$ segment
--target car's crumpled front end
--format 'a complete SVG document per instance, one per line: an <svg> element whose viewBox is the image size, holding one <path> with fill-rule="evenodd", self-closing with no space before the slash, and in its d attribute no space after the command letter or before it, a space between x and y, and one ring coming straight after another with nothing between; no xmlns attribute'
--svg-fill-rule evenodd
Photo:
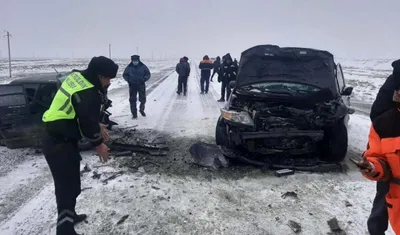
<svg viewBox="0 0 400 235"><path fill-rule="evenodd" d="M348 108L338 99L334 99L328 102L310 103L299 101L295 102L293 101L258 99L254 97L239 96L232 94L227 106L221 109L221 117L226 124L228 141L231 147L240 148L244 149L252 153L267 154L280 154L280 153L292 155L305 154L317 151L319 141L323 140L324 136L324 131L331 128L348 113Z"/></svg>

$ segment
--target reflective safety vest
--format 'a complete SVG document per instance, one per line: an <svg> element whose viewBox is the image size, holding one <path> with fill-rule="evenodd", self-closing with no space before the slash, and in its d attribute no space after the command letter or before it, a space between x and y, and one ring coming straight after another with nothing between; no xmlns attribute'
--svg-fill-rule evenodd
<svg viewBox="0 0 400 235"><path fill-rule="evenodd" d="M74 72L67 76L67 77L62 83L53 100L50 107L44 114L42 118L42 122L51 122L56 120L69 119L74 119L76 114L71 100L75 93L81 91L94 87L89 81L78 72ZM79 101L79 97L75 97L78 99Z"/></svg>

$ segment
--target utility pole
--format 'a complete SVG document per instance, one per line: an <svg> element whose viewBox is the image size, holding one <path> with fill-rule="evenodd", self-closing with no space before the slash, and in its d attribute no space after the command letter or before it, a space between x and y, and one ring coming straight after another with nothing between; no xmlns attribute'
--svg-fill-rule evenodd
<svg viewBox="0 0 400 235"><path fill-rule="evenodd" d="M111 44L109 44L109 57L111 60Z"/></svg>
<svg viewBox="0 0 400 235"><path fill-rule="evenodd" d="M9 65L9 77L12 77L11 62L11 58L10 43L10 37L13 36L9 33L10 32L5 30L6 34L5 37L7 37L8 45L8 49Z"/></svg>

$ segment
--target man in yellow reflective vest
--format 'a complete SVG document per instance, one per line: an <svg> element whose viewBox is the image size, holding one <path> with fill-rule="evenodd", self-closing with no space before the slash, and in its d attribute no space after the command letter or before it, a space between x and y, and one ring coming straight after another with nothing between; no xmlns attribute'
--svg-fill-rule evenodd
<svg viewBox="0 0 400 235"><path fill-rule="evenodd" d="M98 57L93 57L86 69L82 71L74 70L62 83L54 98L50 107L44 114L42 119L46 126L46 130L47 134L43 141L43 152L52 174L54 181L58 215L57 224L57 235L77 235L73 225L84 220L88 217L84 214L77 214L75 210L76 200L81 191L80 172L80 162L81 158L78 147L78 141L83 137L90 141L98 154L101 161L105 162L109 159L108 148L104 143L108 137L104 126L99 123L101 104L102 106L102 98L106 88L110 85L110 79L115 78L118 70L118 65L111 60L103 56Z"/></svg>

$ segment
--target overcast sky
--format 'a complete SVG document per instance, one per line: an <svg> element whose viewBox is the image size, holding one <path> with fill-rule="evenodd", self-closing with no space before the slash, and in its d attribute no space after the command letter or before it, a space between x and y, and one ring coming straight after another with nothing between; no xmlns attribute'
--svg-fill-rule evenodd
<svg viewBox="0 0 400 235"><path fill-rule="evenodd" d="M112 44L112 57L126 58L135 53L139 46L139 54L145 57L151 57L154 51L154 57L175 56L201 57L205 54L212 56L220 55L230 52L236 57L240 57L240 52L256 44L276 44L280 46L298 46L329 50L338 57L355 58L400 58L400 0L233 0L85 0L0 0L0 30L9 30L12 35L11 42L12 56L17 57L90 57L96 55L108 55L108 45ZM7 40L3 36L0 41L1 57L7 57Z"/></svg>

